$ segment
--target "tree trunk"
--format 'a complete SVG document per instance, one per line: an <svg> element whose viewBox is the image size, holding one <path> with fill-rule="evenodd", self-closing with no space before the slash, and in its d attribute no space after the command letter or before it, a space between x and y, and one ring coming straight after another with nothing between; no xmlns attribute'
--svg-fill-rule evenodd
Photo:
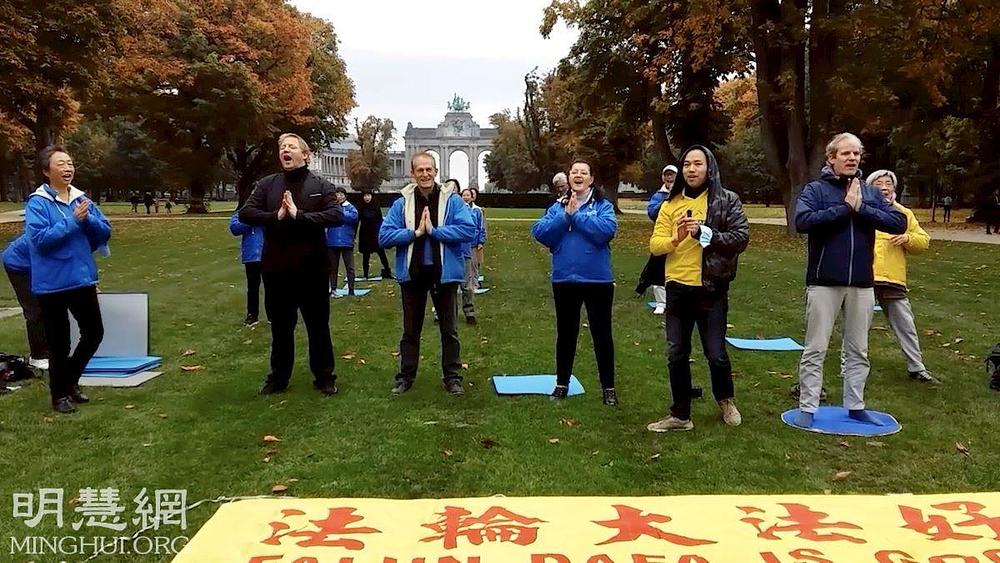
<svg viewBox="0 0 1000 563"><path fill-rule="evenodd" d="M621 215L623 213L618 204L618 189L621 179L620 172L610 172L602 176L602 184L604 188L605 195L612 204L616 215Z"/></svg>
<svg viewBox="0 0 1000 563"><path fill-rule="evenodd" d="M187 213L192 214L205 214L209 212L204 202L205 190L205 184L203 180L199 178L193 178L189 184L189 201Z"/></svg>

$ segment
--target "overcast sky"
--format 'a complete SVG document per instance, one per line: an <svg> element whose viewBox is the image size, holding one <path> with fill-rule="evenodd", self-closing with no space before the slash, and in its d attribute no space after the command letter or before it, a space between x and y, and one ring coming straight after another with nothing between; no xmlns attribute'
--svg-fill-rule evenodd
<svg viewBox="0 0 1000 563"><path fill-rule="evenodd" d="M487 127L489 115L506 108L514 108L523 103L524 75L535 67L545 70L553 68L568 51L577 33L559 25L549 39L543 39L538 30L548 0L424 0L411 2L399 0L290 0L299 9L330 21L334 26L341 42L341 53L355 86L357 106L351 117L363 118L369 115L392 118L397 130L396 149L402 151L402 136L409 121L416 127L436 127L447 111L446 105L456 92L471 104L470 112L481 126Z"/></svg>

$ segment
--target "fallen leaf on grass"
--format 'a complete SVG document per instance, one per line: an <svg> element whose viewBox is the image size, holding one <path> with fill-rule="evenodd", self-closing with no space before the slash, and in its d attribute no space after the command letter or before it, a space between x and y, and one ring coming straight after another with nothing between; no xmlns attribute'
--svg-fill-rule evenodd
<svg viewBox="0 0 1000 563"><path fill-rule="evenodd" d="M568 427L571 427L580 425L579 421L575 419L567 419L563 418L565 419L560 419L560 423Z"/></svg>
<svg viewBox="0 0 1000 563"><path fill-rule="evenodd" d="M851 444L849 442L845 441L839 441L837 445L842 447L845 448L850 448L851 446Z"/></svg>
<svg viewBox="0 0 1000 563"><path fill-rule="evenodd" d="M558 438L550 438L549 440L548 438L548 443L552 444L556 444L560 443L560 439Z"/></svg>
<svg viewBox="0 0 1000 563"><path fill-rule="evenodd" d="M469 364L467 363L462 363L461 366L462 369L469 369Z"/></svg>
<svg viewBox="0 0 1000 563"><path fill-rule="evenodd" d="M266 444L270 444L277 443L281 442L282 440L273 435L265 435L262 439L262 443Z"/></svg>
<svg viewBox="0 0 1000 563"><path fill-rule="evenodd" d="M75 496L68 501L69 506L75 506L79 504L80 500L78 496Z"/></svg>
<svg viewBox="0 0 1000 563"><path fill-rule="evenodd" d="M185 326L189 328L194 326L194 324L192 323L186 323Z"/></svg>
<svg viewBox="0 0 1000 563"><path fill-rule="evenodd" d="M286 481L287 483L292 484L296 483L300 480L296 478L291 478Z"/></svg>
<svg viewBox="0 0 1000 563"><path fill-rule="evenodd" d="M349 353L342 354L341 358L347 360L351 360L355 358L357 356L353 353Z"/></svg>
<svg viewBox="0 0 1000 563"><path fill-rule="evenodd" d="M182 356L185 357L192 356L196 354L196 350L189 349L184 352L183 352Z"/></svg>
<svg viewBox="0 0 1000 563"><path fill-rule="evenodd" d="M886 444L882 442L878 441L870 441L866 442L866 445L873 447L884 447Z"/></svg>
<svg viewBox="0 0 1000 563"><path fill-rule="evenodd" d="M971 452L969 448L960 442L956 442L955 445L957 451L961 453L967 457L971 457Z"/></svg>
<svg viewBox="0 0 1000 563"><path fill-rule="evenodd" d="M366 360L362 358L359 358L359 363L362 365L366 365Z"/></svg>
<svg viewBox="0 0 1000 563"><path fill-rule="evenodd" d="M123 407L127 410L131 410L135 408L135 405L129 404L128 404Z"/></svg>
<svg viewBox="0 0 1000 563"><path fill-rule="evenodd" d="M454 454L453 453L451 450L445 449L440 452L442 453L444 457L450 457Z"/></svg>
<svg viewBox="0 0 1000 563"><path fill-rule="evenodd" d="M434 425L438 424L438 421L427 421L422 424L426 425Z"/></svg>
<svg viewBox="0 0 1000 563"><path fill-rule="evenodd" d="M832 477L832 481L842 481L846 479L853 472L849 471L839 471L834 473Z"/></svg>
<svg viewBox="0 0 1000 563"><path fill-rule="evenodd" d="M166 419L167 417L168 416L164 413L159 413L158 416L162 419Z"/></svg>
<svg viewBox="0 0 1000 563"><path fill-rule="evenodd" d="M729 329L733 329L736 327L733 324L727 323L727 328Z"/></svg>
<svg viewBox="0 0 1000 563"><path fill-rule="evenodd" d="M244 345L248 345L252 344L252 340L248 339L243 342Z"/></svg>
<svg viewBox="0 0 1000 563"><path fill-rule="evenodd" d="M394 351L390 354L394 357L399 357L400 355L401 354L397 351Z"/></svg>
<svg viewBox="0 0 1000 563"><path fill-rule="evenodd" d="M204 369L204 365L195 365L187 366L181 365L183 366L180 366L181 371L188 372L198 371Z"/></svg>
<svg viewBox="0 0 1000 563"><path fill-rule="evenodd" d="M487 437L480 441L481 445L486 449L490 449L498 445L498 443L495 439L491 437Z"/></svg>
<svg viewBox="0 0 1000 563"><path fill-rule="evenodd" d="M941 336L942 334L941 332L935 329L925 329L923 332L925 336Z"/></svg>
<svg viewBox="0 0 1000 563"><path fill-rule="evenodd" d="M273 494L282 494L288 491L288 487L284 485L277 484L272 487L271 492Z"/></svg>
<svg viewBox="0 0 1000 563"><path fill-rule="evenodd" d="M46 417L48 416L44 417L43 416L43 421L47 423L53 423L54 421L55 420L51 417Z"/></svg>
<svg viewBox="0 0 1000 563"><path fill-rule="evenodd" d="M660 452L655 454L653 454L649 459L649 461L654 461L658 460L661 456Z"/></svg>

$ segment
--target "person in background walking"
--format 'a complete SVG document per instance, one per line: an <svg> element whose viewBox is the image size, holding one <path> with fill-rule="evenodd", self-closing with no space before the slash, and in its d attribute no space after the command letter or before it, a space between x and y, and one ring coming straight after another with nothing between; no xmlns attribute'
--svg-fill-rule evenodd
<svg viewBox="0 0 1000 563"><path fill-rule="evenodd" d="M370 258L373 253L377 253L380 260L382 269L379 276L385 279L392 279L392 272L385 251L378 245L378 235L383 219L381 208L375 202L371 190L366 190L363 194L361 203L358 207L359 224L358 241L359 250L362 256L362 265L364 277L370 279Z"/></svg>

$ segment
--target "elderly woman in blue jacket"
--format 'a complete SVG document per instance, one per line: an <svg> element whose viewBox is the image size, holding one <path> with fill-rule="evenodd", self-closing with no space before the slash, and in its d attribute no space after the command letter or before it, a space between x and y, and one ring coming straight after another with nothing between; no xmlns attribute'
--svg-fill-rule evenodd
<svg viewBox="0 0 1000 563"><path fill-rule="evenodd" d="M253 326L259 322L259 293L262 277L261 265L264 235L264 227L260 225L250 225L239 221L239 208L231 217L229 228L232 235L241 237L241 260L244 265L247 284L246 305L247 314L244 322L246 326Z"/></svg>
<svg viewBox="0 0 1000 563"><path fill-rule="evenodd" d="M550 249L552 256L552 282L556 313L557 334L556 351L556 385L550 397L557 400L566 398L576 352L581 316L581 306L586 306L603 395L604 405L617 406L612 328L612 311L614 292L614 277L611 266L610 242L616 234L617 224L613 206L593 184L594 178L589 163L576 161L569 171L569 192L551 205L543 217L533 226L532 233L535 239Z"/></svg>
<svg viewBox="0 0 1000 563"><path fill-rule="evenodd" d="M71 185L75 170L71 157L61 146L48 146L40 152L38 161L40 172L47 180L29 197L25 212L25 232L30 244L31 291L38 297L50 353L49 369L51 401L53 409L62 414L76 411L74 405L90 401L80 390L79 381L84 369L102 342L104 331L97 295L98 274L93 252L99 250L105 253L111 233L110 223L82 191ZM79 327L81 336L75 350L70 354L69 314L73 315Z"/></svg>

